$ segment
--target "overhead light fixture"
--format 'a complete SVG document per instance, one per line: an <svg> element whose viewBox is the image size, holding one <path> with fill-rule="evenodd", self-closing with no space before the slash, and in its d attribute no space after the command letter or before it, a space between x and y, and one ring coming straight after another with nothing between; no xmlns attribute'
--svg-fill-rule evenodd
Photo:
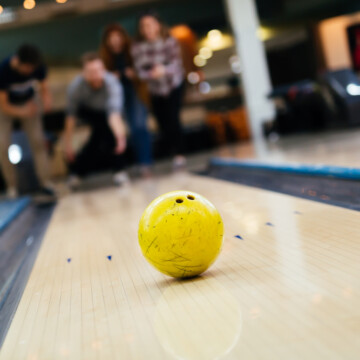
<svg viewBox="0 0 360 360"><path fill-rule="evenodd" d="M23 5L24 9L29 10L33 9L36 5L36 4L35 0L24 0L24 1Z"/></svg>
<svg viewBox="0 0 360 360"><path fill-rule="evenodd" d="M57 3L62 4L66 3L68 0L56 0Z"/></svg>
<svg viewBox="0 0 360 360"><path fill-rule="evenodd" d="M4 10L4 9L0 4L0 14L2 14Z"/></svg>
<svg viewBox="0 0 360 360"><path fill-rule="evenodd" d="M234 45L234 39L232 35L223 33L219 30L217 29L213 29L208 32L206 37L201 40L200 43L200 47L208 48L209 49L214 52L215 51L221 50L227 48L228 48ZM209 50L203 50L205 52Z"/></svg>
<svg viewBox="0 0 360 360"><path fill-rule="evenodd" d="M222 37L222 33L221 31L217 29L212 29L214 30L210 30L207 35L210 40L215 42L220 41L221 41Z"/></svg>
<svg viewBox="0 0 360 360"><path fill-rule="evenodd" d="M212 29L214 30L210 30L207 35L208 42L210 46L209 47L213 49L217 49L217 48L221 47L223 40L223 35L221 31L217 29Z"/></svg>

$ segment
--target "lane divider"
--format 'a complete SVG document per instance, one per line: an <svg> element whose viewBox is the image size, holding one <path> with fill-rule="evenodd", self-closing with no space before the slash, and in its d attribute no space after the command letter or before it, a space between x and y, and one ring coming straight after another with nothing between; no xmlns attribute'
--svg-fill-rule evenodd
<svg viewBox="0 0 360 360"><path fill-rule="evenodd" d="M12 200L5 200L1 202L0 203L0 233L14 220L15 220L18 215L30 204L30 197L23 197L18 199Z"/></svg>
<svg viewBox="0 0 360 360"><path fill-rule="evenodd" d="M248 160L241 160L230 158L212 158L210 161L210 166L224 166L248 169L273 171L303 175L337 178L355 180L360 180L360 168L354 168L334 166L324 165L313 165L289 163L270 163Z"/></svg>

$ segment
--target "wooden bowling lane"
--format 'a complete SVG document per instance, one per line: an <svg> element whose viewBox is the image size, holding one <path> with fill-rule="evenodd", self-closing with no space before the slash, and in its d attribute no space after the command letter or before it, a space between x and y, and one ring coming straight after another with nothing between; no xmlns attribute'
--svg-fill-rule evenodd
<svg viewBox="0 0 360 360"><path fill-rule="evenodd" d="M360 213L336 207L211 179L188 175L165 177L155 182L140 183L120 190L110 189L73 195L61 200L52 219L30 278L0 353L0 360L19 359L35 360L44 359L292 359L359 359L360 349ZM140 215L148 203L156 196L175 189L188 189L202 194L212 201L223 216L226 237L222 253L213 267L200 278L184 281L176 281L157 272L142 257L137 240L137 228Z"/></svg>

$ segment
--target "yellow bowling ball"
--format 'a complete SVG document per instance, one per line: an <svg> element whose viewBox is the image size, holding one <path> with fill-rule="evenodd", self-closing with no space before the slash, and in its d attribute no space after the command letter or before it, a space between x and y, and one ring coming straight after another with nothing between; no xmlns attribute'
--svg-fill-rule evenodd
<svg viewBox="0 0 360 360"><path fill-rule="evenodd" d="M174 191L156 198L145 210L140 221L138 234L140 246L143 254L150 264L164 274L177 278L186 278L196 276L207 270L219 255L223 242L224 226L220 215L214 205L201 195L190 191Z"/></svg>

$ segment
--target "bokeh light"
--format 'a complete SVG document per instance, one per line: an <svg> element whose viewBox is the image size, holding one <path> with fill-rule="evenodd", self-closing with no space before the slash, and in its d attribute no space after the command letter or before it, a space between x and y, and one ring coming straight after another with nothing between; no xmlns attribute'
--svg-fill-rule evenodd
<svg viewBox="0 0 360 360"><path fill-rule="evenodd" d="M349 94L353 96L357 96L360 95L360 86L356 85L357 84L349 83L351 84L347 85L346 89Z"/></svg>
<svg viewBox="0 0 360 360"><path fill-rule="evenodd" d="M210 48L206 47L202 47L199 51L199 55L203 57L203 58L207 60L211 58L213 56L213 52Z"/></svg>
<svg viewBox="0 0 360 360"><path fill-rule="evenodd" d="M210 41L214 42L218 42L222 40L222 33L221 31L217 29L212 29L214 30L210 30L207 35Z"/></svg>
<svg viewBox="0 0 360 360"><path fill-rule="evenodd" d="M11 163L15 165L19 163L22 159L22 150L20 146L16 144L11 144L8 150L8 154L9 160Z"/></svg>
<svg viewBox="0 0 360 360"><path fill-rule="evenodd" d="M207 64L207 60L205 59L200 55L196 55L194 58L194 64L199 67L202 67L206 65Z"/></svg>
<svg viewBox="0 0 360 360"><path fill-rule="evenodd" d="M25 0L23 4L23 6L26 10L30 10L34 8L36 6L36 2L33 0Z"/></svg>
<svg viewBox="0 0 360 360"><path fill-rule="evenodd" d="M204 94L208 94L211 90L211 87L209 83L205 81L204 81L199 84L199 89L200 93Z"/></svg>
<svg viewBox="0 0 360 360"><path fill-rule="evenodd" d="M208 48L214 52L215 51L221 50L230 47L234 45L234 37L231 35L222 33L221 31L217 29L213 29L208 32L206 37L203 38L200 42L200 47L203 48L203 47ZM204 50L202 51L208 52L208 50Z"/></svg>
<svg viewBox="0 0 360 360"><path fill-rule="evenodd" d="M199 83L200 79L200 75L196 72L191 72L187 75L187 79L189 83L194 85L198 83Z"/></svg>
<svg viewBox="0 0 360 360"><path fill-rule="evenodd" d="M232 72L236 74L240 74L242 70L241 63L239 57L236 55L234 55L230 57L229 61L231 68Z"/></svg>

